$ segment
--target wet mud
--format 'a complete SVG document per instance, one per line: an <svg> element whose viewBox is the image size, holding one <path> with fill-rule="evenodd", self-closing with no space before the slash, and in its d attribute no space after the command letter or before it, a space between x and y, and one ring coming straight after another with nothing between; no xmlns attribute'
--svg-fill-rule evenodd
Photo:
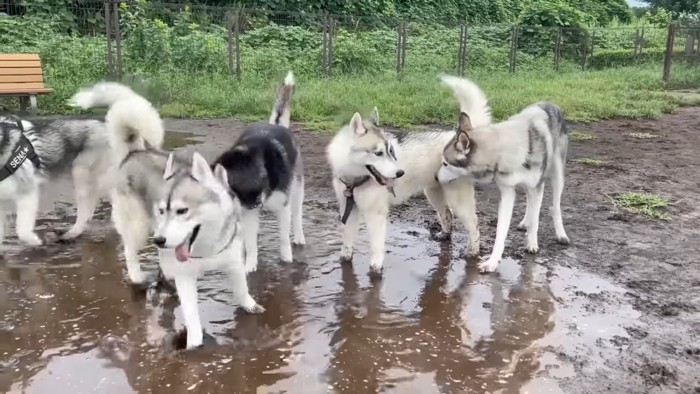
<svg viewBox="0 0 700 394"><path fill-rule="evenodd" d="M595 139L572 142L562 206L565 225L573 244L567 247L557 245L547 209L543 207L539 256L523 254L524 235L514 229L524 212L524 197L519 196L504 260L495 275L479 275L474 263L461 257L467 239L459 226L450 242L431 241L429 228L438 226L433 211L422 196L392 210L384 275L381 280L369 276L367 235L363 228L353 264L339 264L340 226L324 155L330 135L304 132L300 125L294 125L305 159L307 185L304 218L307 247L295 249L295 263L282 265L277 258L276 222L266 215L261 224L259 270L248 277L252 295L268 312L253 316L235 310L224 276L213 272L200 279L200 308L206 336L204 348L186 352L176 350L179 329L183 327L178 301L167 289L153 287L144 292L128 287L119 238L109 220L109 205L104 203L82 239L66 245L51 241L75 219L69 180L45 185L38 231L49 243L41 248L22 247L11 229L3 247L4 260L0 262L0 391L16 393L124 393L129 392L200 393L358 393L381 392L414 393L700 393L700 257L697 168L700 163L700 108L686 108L658 120L613 120L574 127L592 133ZM167 120L169 148L197 150L210 160L232 143L243 125L233 120ZM606 196L625 191L649 191L671 199L670 222L656 221L617 210ZM498 191L490 186L479 188L478 200L483 254L490 252L495 232ZM155 249L144 250L145 270L156 274ZM606 166L586 166L575 161L589 156L608 161ZM658 138L636 139L629 133L654 133Z"/></svg>

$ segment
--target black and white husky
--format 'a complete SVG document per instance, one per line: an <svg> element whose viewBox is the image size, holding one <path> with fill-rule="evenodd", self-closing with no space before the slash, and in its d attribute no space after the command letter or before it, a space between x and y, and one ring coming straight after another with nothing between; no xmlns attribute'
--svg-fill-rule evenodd
<svg viewBox="0 0 700 394"><path fill-rule="evenodd" d="M561 244L568 244L569 240L563 225L560 205L564 184L564 174L569 137L561 109L552 103L541 102L528 106L519 113L500 123L484 125L473 121L483 117L488 108L475 108L469 104L475 97L481 97L471 80L446 75L441 80L452 89L460 104L461 110L458 129L443 151L443 165L437 173L437 180L446 185L461 179L468 179L475 182L486 183L495 182L501 192L495 243L491 255L478 266L482 272L492 272L496 270L503 253L513 211L516 186L524 186L527 192L527 206L525 216L518 227L527 230L527 241L526 250L532 254L539 251L537 234L545 181L549 179L552 186L552 205L551 212L557 239Z"/></svg>
<svg viewBox="0 0 700 394"><path fill-rule="evenodd" d="M256 271L258 262L257 243L260 209L272 211L277 215L279 231L280 257L283 262L292 262L292 243L304 246L305 240L302 224L302 207L304 195L304 179L301 153L290 131L291 101L294 90L294 81L293 74L289 72L278 92L269 123L261 122L248 126L233 146L214 161L227 171L231 189L243 206L242 222L245 250L245 266L247 272ZM289 239L291 228L293 239Z"/></svg>
<svg viewBox="0 0 700 394"><path fill-rule="evenodd" d="M110 156L109 134L103 121L87 119L73 119L45 120L33 122L12 117L0 117L0 244L4 238L6 217L16 209L17 214L16 229L19 239L25 244L37 246L43 243L34 231L36 218L39 206L40 184L68 174L72 176L74 184L77 209L77 218L74 224L61 238L65 240L75 238L83 232L101 197L106 197L111 186L111 179L108 175L113 165Z"/></svg>

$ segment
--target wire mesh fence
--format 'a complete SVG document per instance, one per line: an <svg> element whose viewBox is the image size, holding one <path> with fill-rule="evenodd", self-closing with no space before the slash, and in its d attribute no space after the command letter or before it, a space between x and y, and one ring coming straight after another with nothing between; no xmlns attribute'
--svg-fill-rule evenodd
<svg viewBox="0 0 700 394"><path fill-rule="evenodd" d="M675 26L663 28L649 26L585 29L423 22L384 17L278 12L233 6L224 7L167 3L111 0L89 0L67 3L57 9L55 3L44 10L42 2L29 3L0 0L0 36L7 32L12 39L3 45L3 52L40 52L43 63L54 64L60 54L68 51L93 72L113 75L175 72L197 74L228 74L237 78L259 75L275 75L282 70L291 69L300 74L323 76L388 73L404 74L409 73L448 72L462 75L477 70L488 72L511 72L551 69L565 71L613 68L646 64L658 66L665 79L669 78L673 60L698 64L699 28Z"/></svg>

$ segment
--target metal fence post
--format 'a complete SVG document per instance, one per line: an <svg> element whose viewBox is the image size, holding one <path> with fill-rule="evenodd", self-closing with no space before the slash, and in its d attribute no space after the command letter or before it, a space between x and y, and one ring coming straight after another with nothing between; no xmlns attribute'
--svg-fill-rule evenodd
<svg viewBox="0 0 700 394"><path fill-rule="evenodd" d="M403 60L404 58L403 53L405 49L404 43L405 39L404 32L405 34L404 26L404 22L400 20L397 30L397 56L396 69L397 75L400 75L403 70Z"/></svg>
<svg viewBox="0 0 700 394"><path fill-rule="evenodd" d="M235 14L234 24L235 46L236 59L235 60L236 65L235 68L236 77L240 80L241 76L241 61L240 38L240 24L242 16L241 11L237 10Z"/></svg>
<svg viewBox="0 0 700 394"><path fill-rule="evenodd" d="M233 18L230 11L227 11L226 14L227 36L227 56L229 73L234 74L233 55Z"/></svg>
<svg viewBox="0 0 700 394"><path fill-rule="evenodd" d="M662 80L663 78L664 83L668 83L670 78L671 69L673 52L676 30L675 26L672 22L668 27L667 39L666 48L664 56L663 73Z"/></svg>
<svg viewBox="0 0 700 394"><path fill-rule="evenodd" d="M519 26L513 26L511 34L511 42L510 65L510 73L514 73L516 69L517 60L517 56L518 36Z"/></svg>
<svg viewBox="0 0 700 394"><path fill-rule="evenodd" d="M558 72L560 65L561 56L562 34L562 29L558 27L555 45L554 62L554 67Z"/></svg>
<svg viewBox="0 0 700 394"><path fill-rule="evenodd" d="M115 29L116 51L116 72L118 77L121 77L123 72L122 61L122 47L120 27L119 10L119 0L115 0L113 3L113 22Z"/></svg>
<svg viewBox="0 0 700 394"><path fill-rule="evenodd" d="M106 55L108 73L110 76L114 75L113 53L112 46L112 33L111 0L104 0L105 24L107 42Z"/></svg>
<svg viewBox="0 0 700 394"><path fill-rule="evenodd" d="M464 76L466 71L466 62L467 40L467 24L460 24L460 38L458 58L458 73L460 76Z"/></svg>
<svg viewBox="0 0 700 394"><path fill-rule="evenodd" d="M329 24L328 53L328 75L331 76L332 74L334 49L333 46L333 38L335 31L335 22L332 16L329 19Z"/></svg>

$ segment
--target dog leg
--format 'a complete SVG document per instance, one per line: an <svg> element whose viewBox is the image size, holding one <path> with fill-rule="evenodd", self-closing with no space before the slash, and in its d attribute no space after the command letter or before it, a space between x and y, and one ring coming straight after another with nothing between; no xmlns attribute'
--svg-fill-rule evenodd
<svg viewBox="0 0 700 394"><path fill-rule="evenodd" d="M138 253L146 244L151 230L148 215L141 204L133 198L114 193L111 199L112 203L112 220L124 246L124 252L129 280L133 284L143 284L148 280L141 268Z"/></svg>
<svg viewBox="0 0 700 394"><path fill-rule="evenodd" d="M480 234L478 226L478 219L476 209L475 192L473 184L465 179L457 179L449 184L443 186L445 195L450 206L464 226L467 232L468 240L467 255L471 257L479 256L480 252Z"/></svg>
<svg viewBox="0 0 700 394"><path fill-rule="evenodd" d="M435 239L440 241L448 239L451 235L452 231L453 217L452 213L446 199L445 194L442 188L438 186L424 189L424 193L427 199L437 212L439 221L441 226L441 231L434 235Z"/></svg>
<svg viewBox="0 0 700 394"><path fill-rule="evenodd" d="M34 230L38 211L39 199L38 188L34 187L30 193L19 197L16 201L17 218L16 221L16 229L19 239L28 245L33 246L38 246L43 244L42 240L37 235Z"/></svg>
<svg viewBox="0 0 700 394"><path fill-rule="evenodd" d="M243 230L245 257L245 272L248 273L256 271L258 262L257 249L257 236L259 224L259 213L257 209L245 210L241 219L241 226Z"/></svg>
<svg viewBox="0 0 700 394"><path fill-rule="evenodd" d="M494 272L497 268L505 247L505 243L510 225L515 199L515 189L512 187L500 187L500 197L496 235L493 249L491 254L487 260L480 263L478 268L482 272Z"/></svg>
<svg viewBox="0 0 700 394"><path fill-rule="evenodd" d="M290 239L290 231L292 215L292 208L289 203L288 203L276 212L277 214L279 235L280 251L280 257L282 262L287 263L291 263L293 260L292 247Z"/></svg>
<svg viewBox="0 0 700 394"><path fill-rule="evenodd" d="M229 267L228 274L231 281L233 294L234 298L234 302L248 313L253 314L259 314L265 312L265 308L258 304L249 293L246 275L242 259L242 246L239 241L234 241L235 243L233 248L234 252L234 262Z"/></svg>
<svg viewBox="0 0 700 394"><path fill-rule="evenodd" d="M84 231L87 223L91 220L100 198L97 192L97 188L92 185L97 176L92 176L92 172L84 169L82 168L74 168L73 173L73 178L75 186L77 213L76 221L69 231L64 234L60 239L69 240L76 238Z"/></svg>
<svg viewBox="0 0 700 394"><path fill-rule="evenodd" d="M522 220L519 224L517 228L519 231L523 231L527 230L527 227L530 222L531 218L530 219L531 211L531 205L532 201L531 192L529 188L526 188L526 209L525 214Z"/></svg>
<svg viewBox="0 0 700 394"><path fill-rule="evenodd" d="M370 239L371 256L370 259L370 271L375 274L381 274L383 267L383 262L385 255L385 250L387 226L387 222L388 208L387 210L375 211L365 215Z"/></svg>
<svg viewBox="0 0 700 394"><path fill-rule="evenodd" d="M528 200L526 218L530 220L526 223L527 231L527 239L526 252L534 254L539 252L538 241L538 235L539 219L544 190L544 184L532 189L528 188Z"/></svg>
<svg viewBox="0 0 700 394"><path fill-rule="evenodd" d="M346 222L343 226L343 244L340 257L341 262L351 262L354 254L354 246L356 242L359 231L360 221L359 206L354 206ZM333 185L337 199L341 218L344 213L346 204L346 199L343 193L345 186L336 179L333 179Z"/></svg>
<svg viewBox="0 0 700 394"><path fill-rule="evenodd" d="M192 276L178 275L175 279L177 294L180 301L182 313L187 331L187 341L186 348L191 349L201 346L203 342L203 335L198 306L197 281L196 277Z"/></svg>
<svg viewBox="0 0 700 394"><path fill-rule="evenodd" d="M567 245L571 242L569 239L564 228L563 221L561 214L561 197L564 187L564 163L556 159L553 164L551 177L552 189L552 217L554 224L556 236L559 243Z"/></svg>
<svg viewBox="0 0 700 394"><path fill-rule="evenodd" d="M292 183L291 199L293 239L293 243L297 245L305 245L306 243L302 225L303 213L304 187L304 179L302 175L297 181Z"/></svg>

